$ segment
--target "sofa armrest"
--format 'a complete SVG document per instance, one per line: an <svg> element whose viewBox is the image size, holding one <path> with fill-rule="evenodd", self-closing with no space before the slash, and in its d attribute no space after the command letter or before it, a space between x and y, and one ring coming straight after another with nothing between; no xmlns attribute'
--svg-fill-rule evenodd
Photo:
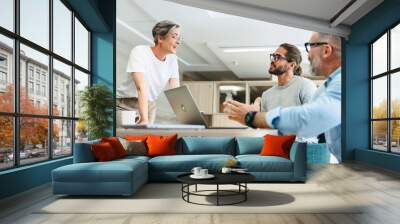
<svg viewBox="0 0 400 224"><path fill-rule="evenodd" d="M294 168L293 173L293 177L294 181L303 181L303 183L306 179L307 162L306 155L307 147L307 143L303 143L295 142L292 146L290 153L290 159L293 163Z"/></svg>
<svg viewBox="0 0 400 224"><path fill-rule="evenodd" d="M100 143L99 139L94 141L85 142L79 143L75 143L74 146L73 159L73 163L78 163L95 162L96 160L91 150L91 145L94 144Z"/></svg>

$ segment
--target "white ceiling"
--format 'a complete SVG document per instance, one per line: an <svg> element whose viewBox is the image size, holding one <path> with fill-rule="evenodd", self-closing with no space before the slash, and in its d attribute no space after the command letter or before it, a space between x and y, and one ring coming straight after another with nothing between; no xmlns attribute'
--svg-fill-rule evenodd
<svg viewBox="0 0 400 224"><path fill-rule="evenodd" d="M248 15L249 9L256 9L254 15L264 10L267 15L272 9L274 14L280 10L285 9L286 18L292 19L289 14L304 21L302 28L317 24L309 21L328 21L343 7L347 4L350 0L304 0L300 1L282 0L247 0L245 4L238 0L173 0L175 2L159 0L117 0L117 74L124 72L130 50L138 44L151 44L151 29L157 21L166 19L171 20L181 25L181 32L184 40L177 54L180 59L180 72L215 72L216 76L222 72L231 71L240 79L260 79L269 77L267 71L269 63L267 55L272 52L282 43L287 42L298 46L302 50L305 72L309 73L307 56L304 50L303 43L308 41L311 32L307 30L265 22L269 18L247 18L200 9L198 7L220 11L233 14ZM222 50L231 47L239 48L248 47L264 47L269 51L255 52L226 53ZM333 29L332 33L348 32L348 25L352 24L355 17L349 16L343 20L344 25L340 24ZM357 16L363 15L359 11ZM294 25L286 21L285 24ZM240 13L242 8L245 13ZM316 31L321 31L317 27Z"/></svg>

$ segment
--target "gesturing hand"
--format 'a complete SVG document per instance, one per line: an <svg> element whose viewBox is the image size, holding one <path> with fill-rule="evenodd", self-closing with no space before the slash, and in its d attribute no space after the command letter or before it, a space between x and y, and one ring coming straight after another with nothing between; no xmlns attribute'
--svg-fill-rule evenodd
<svg viewBox="0 0 400 224"><path fill-rule="evenodd" d="M244 125L246 125L245 121L245 117L246 115L249 111L253 111L253 107L250 105L244 104L237 101L231 100L229 100L223 103L224 109L224 113L226 113L227 114L229 119L236 121Z"/></svg>

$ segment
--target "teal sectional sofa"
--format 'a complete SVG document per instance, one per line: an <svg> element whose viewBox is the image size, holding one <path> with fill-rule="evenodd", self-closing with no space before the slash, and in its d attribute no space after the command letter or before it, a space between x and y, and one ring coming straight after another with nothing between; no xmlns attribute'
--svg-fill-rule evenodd
<svg viewBox="0 0 400 224"><path fill-rule="evenodd" d="M258 156L263 145L263 137L182 137L177 140L177 155L152 157L142 156L128 156L121 159L105 162L96 162L89 145L99 142L95 141L75 144L74 163L52 170L52 185L54 194L81 195L132 195L142 186L148 182L176 181L176 177L181 174L190 172L193 167L199 166L208 169L212 172L219 172L222 167L226 165L228 160L236 160L241 167L246 169L256 177L256 181L263 182L304 182L306 178L306 144L295 142L292 146L289 159L272 156Z"/></svg>

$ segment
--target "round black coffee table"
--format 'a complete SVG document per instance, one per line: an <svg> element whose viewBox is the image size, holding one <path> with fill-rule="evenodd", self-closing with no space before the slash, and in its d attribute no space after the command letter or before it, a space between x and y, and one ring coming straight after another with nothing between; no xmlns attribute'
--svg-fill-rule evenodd
<svg viewBox="0 0 400 224"><path fill-rule="evenodd" d="M231 173L225 174L219 173L213 174L215 177L211 179L194 179L190 177L191 173L187 174L178 175L177 180L182 183L182 199L187 202L190 203L202 205L217 205L217 206L238 204L247 200L247 193L249 190L246 184L255 180L255 178L253 175L246 173ZM216 204L207 204L197 203L190 200L190 196L216 197ZM231 197L234 196L241 196L239 200L229 203L221 203L221 197ZM196 185L216 185L216 190L198 190ZM220 185L234 185L238 186L237 190L228 190L220 189ZM196 186L194 191L190 191L190 186L194 186L192 185ZM204 193L215 192L215 194L206 194Z"/></svg>

